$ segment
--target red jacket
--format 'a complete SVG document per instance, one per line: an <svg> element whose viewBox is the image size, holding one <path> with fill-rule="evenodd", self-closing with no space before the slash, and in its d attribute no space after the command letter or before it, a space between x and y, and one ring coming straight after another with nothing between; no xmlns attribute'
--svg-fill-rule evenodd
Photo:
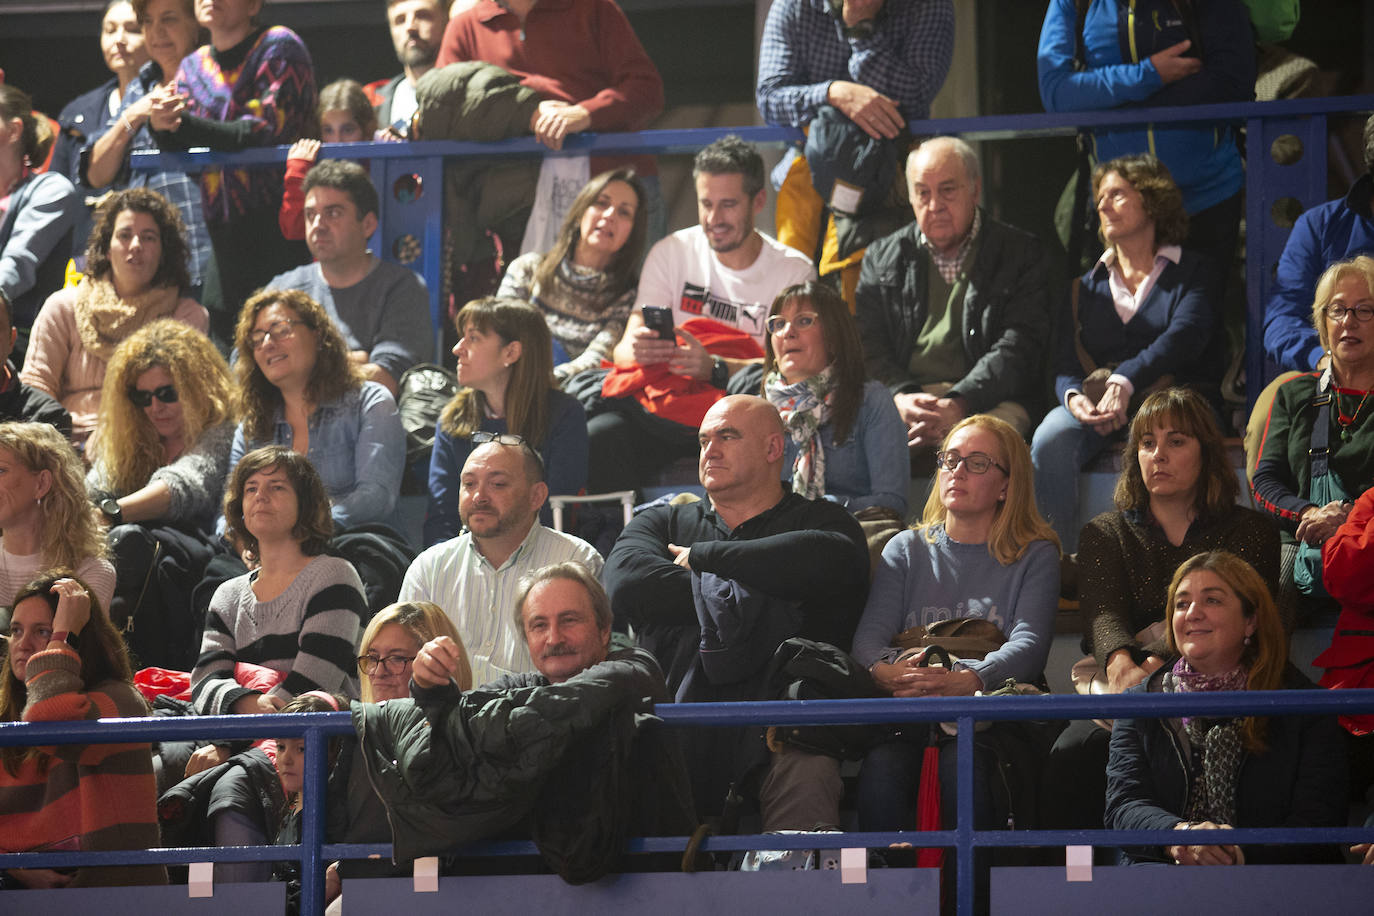
<svg viewBox="0 0 1374 916"><path fill-rule="evenodd" d="M1313 660L1313 665L1326 670L1319 683L1330 689L1374 688L1374 487L1361 495L1352 508L1345 522L1323 547L1323 583L1330 595L1340 603L1341 609L1331 645ZM1374 733L1374 714L1340 716L1341 724L1354 735Z"/></svg>

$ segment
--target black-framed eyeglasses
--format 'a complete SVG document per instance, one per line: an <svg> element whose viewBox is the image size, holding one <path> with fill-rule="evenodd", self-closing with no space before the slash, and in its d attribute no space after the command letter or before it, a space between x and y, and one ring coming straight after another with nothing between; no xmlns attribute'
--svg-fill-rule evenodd
<svg viewBox="0 0 1374 916"><path fill-rule="evenodd" d="M977 452L967 455L962 455L956 450L944 450L936 453L936 462L939 467L951 472L955 471L962 462L969 474L979 475L987 473L990 468L996 467L1009 477L1009 470L989 456Z"/></svg>
<svg viewBox="0 0 1374 916"><path fill-rule="evenodd" d="M252 331L248 336L248 341L251 349L257 350L265 345L269 337L276 340L281 341L294 337L294 327L306 323L299 319L282 319L274 322L265 329Z"/></svg>
<svg viewBox="0 0 1374 916"><path fill-rule="evenodd" d="M174 385L162 385L150 391L133 388L128 389L128 396L131 402L138 408L148 408L152 403L154 398L165 404L176 403L179 399L179 395Z"/></svg>
<svg viewBox="0 0 1374 916"><path fill-rule="evenodd" d="M478 430L471 435L470 440L474 447L493 442L503 446L523 448L533 455L538 465L541 479L544 477L545 468L542 457L538 451L522 436L510 433L499 433L482 430Z"/></svg>
<svg viewBox="0 0 1374 916"><path fill-rule="evenodd" d="M783 334L789 326L798 330L803 330L810 327L818 321L819 317L817 313L807 312L794 315L790 321L779 314L771 315L766 322L766 328L770 334Z"/></svg>
<svg viewBox="0 0 1374 916"><path fill-rule="evenodd" d="M414 662L415 656L409 656L394 654L383 657L371 654L357 657L358 668L364 676L372 676L380 666L385 675L396 676L403 674L407 666Z"/></svg>
<svg viewBox="0 0 1374 916"><path fill-rule="evenodd" d="M1324 310L1329 320L1339 323L1345 320L1352 313L1359 323L1364 323L1374 319L1374 306L1361 304L1351 307L1339 305L1327 305Z"/></svg>

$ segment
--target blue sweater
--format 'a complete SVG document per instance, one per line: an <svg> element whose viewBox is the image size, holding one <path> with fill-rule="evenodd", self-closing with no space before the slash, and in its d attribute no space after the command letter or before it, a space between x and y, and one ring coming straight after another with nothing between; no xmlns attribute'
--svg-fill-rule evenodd
<svg viewBox="0 0 1374 916"><path fill-rule="evenodd" d="M1112 301L1106 264L1097 263L1080 281L1078 320L1083 346L1098 367L1116 365L1115 371L1129 379L1138 392L1165 375L1174 375L1174 383L1195 388L1219 406L1220 380L1225 369L1224 352L1225 339L1219 322L1221 278L1206 258L1184 249L1179 264L1169 263L1131 320L1123 325ZM1055 391L1060 405L1070 389L1081 388L1084 372L1075 351L1070 321L1064 321Z"/></svg>
<svg viewBox="0 0 1374 916"><path fill-rule="evenodd" d="M871 506L884 506L906 515L910 461L906 438L906 428L885 385L870 379L864 386L864 396L847 442L835 444L833 423L826 423L820 429L825 451L825 494L853 513ZM793 467L800 447L789 436L786 440L782 479L790 490Z"/></svg>
<svg viewBox="0 0 1374 916"><path fill-rule="evenodd" d="M888 650L892 637L909 627L962 617L980 617L998 624L1008 642L982 660L968 663L990 690L1010 676L1026 682L1041 678L1051 644L1059 590L1059 556L1054 543L1035 540L1014 563L1004 566L993 557L985 544L966 544L952 541L938 525L931 543L921 531L908 530L900 533L884 547L853 642L853 657L867 667L879 660L893 661L897 650Z"/></svg>
<svg viewBox="0 0 1374 916"><path fill-rule="evenodd" d="M1055 112L1233 102L1253 100L1256 71L1254 41L1247 9L1240 0L1210 0L1194 3L1198 36L1190 53L1201 43L1204 66L1199 72L1165 85L1148 57L1192 36L1170 0L1138 0L1129 6L1122 0L1092 0L1083 23L1086 70L1074 71L1077 19L1075 0L1051 0L1042 28L1037 56L1040 94L1047 111ZM1128 153L1152 152L1166 164L1183 193L1185 209L1194 215L1239 193L1244 182L1241 159L1230 127L1205 125L1163 128L1152 124L1143 129L1134 126L1094 132L1096 157L1100 163Z"/></svg>
<svg viewBox="0 0 1374 916"><path fill-rule="evenodd" d="M1264 318L1264 345L1266 354L1284 370L1308 371L1314 369L1323 352L1311 317L1316 284L1322 272L1332 263L1359 255L1374 253L1374 177L1366 173L1354 183L1345 197L1315 207L1303 213L1294 226L1278 263L1275 280L1275 291L1267 305Z"/></svg>

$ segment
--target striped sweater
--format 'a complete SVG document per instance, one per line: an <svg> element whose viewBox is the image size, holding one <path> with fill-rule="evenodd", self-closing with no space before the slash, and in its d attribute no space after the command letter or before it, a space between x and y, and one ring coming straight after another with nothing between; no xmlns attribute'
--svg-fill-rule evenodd
<svg viewBox="0 0 1374 916"><path fill-rule="evenodd" d="M225 149L288 144L302 136L312 123L317 97L312 61L302 40L291 29L275 26L256 32L236 47L219 54L208 43L185 57L176 76L177 91L186 96L188 117L174 134L158 134L159 143L166 149L202 145ZM247 211L266 207L276 212L283 195L282 169L278 165L264 168L204 169L200 179L206 224L223 225ZM231 128L208 131L198 120L227 124Z"/></svg>
<svg viewBox="0 0 1374 916"><path fill-rule="evenodd" d="M156 811L156 787L149 744L64 745L40 748L40 755L23 759L15 776L0 766L0 847L7 851L46 849L57 851L89 851L150 848L160 845ZM80 657L65 645L33 654L27 665L27 704L23 714L26 722L61 721L149 715L147 705L132 684L111 680L82 692ZM166 883L166 872L162 866L83 868L77 874L73 886Z"/></svg>
<svg viewBox="0 0 1374 916"><path fill-rule="evenodd" d="M257 576L255 571L225 582L217 589L207 614L200 655L192 675L192 702L198 714L229 714L236 700L256 692L239 686L233 676L236 662L257 664L284 673L287 677L270 692L284 700L315 688L358 697L356 647L367 611L362 583L350 562L331 556L315 556L281 595L267 602L258 601L251 587Z"/></svg>

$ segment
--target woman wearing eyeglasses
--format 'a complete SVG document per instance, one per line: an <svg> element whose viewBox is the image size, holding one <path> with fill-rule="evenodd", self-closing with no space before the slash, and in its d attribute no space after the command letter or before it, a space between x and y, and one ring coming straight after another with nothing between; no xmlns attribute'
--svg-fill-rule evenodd
<svg viewBox="0 0 1374 916"><path fill-rule="evenodd" d="M1298 375L1278 387L1255 459L1252 487L1257 506L1277 519L1285 541L1283 584L1286 589L1295 578L1291 571L1303 567L1298 543L1319 550L1345 521L1354 499L1374 484L1374 404L1366 404L1374 385L1374 260L1364 255L1330 265L1318 280L1311 318L1330 362L1325 370ZM1320 584L1320 557L1316 577L1298 583L1306 597L1300 614L1328 601ZM1324 443L1324 457L1314 456Z"/></svg>
<svg viewBox="0 0 1374 916"><path fill-rule="evenodd" d="M1029 451L1020 435L1007 423L986 415L974 415L955 425L936 456L939 471L919 525L894 537L884 548L853 643L852 656L869 669L879 690L897 697L964 696L999 687L1007 678L1040 683L1051 643L1059 589L1059 550L1054 532L1036 510ZM885 831L912 828L923 755L930 729L924 723L869 751L859 776L858 812L861 830ZM894 636L911 627L959 617L983 618L998 625L1007 641L983 660L956 664L953 668L920 666L918 657L897 660L902 650L893 645ZM954 825L953 743L941 747L942 802L944 823ZM975 811L983 828L992 806L986 761L975 760Z"/></svg>
<svg viewBox="0 0 1374 916"><path fill-rule="evenodd" d="M341 528L390 519L399 493L405 457L405 437L393 396L379 383L364 380L348 357L348 345L322 306L298 290L263 290L247 299L238 320L235 341L240 357L235 364L241 421L231 447L230 468L248 451L269 444L282 445L308 457L322 479L329 496L332 518Z"/></svg>
<svg viewBox="0 0 1374 916"><path fill-rule="evenodd" d="M900 521L906 516L909 460L905 429L886 387L877 381L865 381L863 355L857 327L845 301L826 284L811 281L785 288L773 302L768 320L761 394L778 408L788 432L782 472L793 490L809 498L828 498L841 503L853 513L876 507L887 509Z"/></svg>
<svg viewBox="0 0 1374 916"><path fill-rule="evenodd" d="M1222 277L1206 257L1181 247L1189 226L1181 194L1167 168L1151 154L1126 155L1097 166L1091 183L1101 224L1100 234L1106 249L1099 261L1073 285L1062 330L1056 382L1057 407L1049 412L1034 433L1032 446L1037 502L1054 527L1066 552L1076 552L1078 541L1078 471L1117 439L1141 400L1152 390L1177 383L1199 391L1221 412L1220 382L1226 367L1224 334L1220 331Z"/></svg>
<svg viewBox="0 0 1374 916"><path fill-rule="evenodd" d="M588 437L585 410L575 398L557 388L553 375L551 334L542 312L527 302L505 297L488 297L467 302L454 319L460 338L454 348L460 389L443 410L437 423L429 473L429 499L424 526L424 541L428 547L461 534L462 526L458 511L460 474L478 433L517 435L532 446L543 461L550 495L578 494L586 487L588 468ZM547 505L541 511L541 522L552 523Z"/></svg>
<svg viewBox="0 0 1374 916"><path fill-rule="evenodd" d="M87 251L86 273L76 287L59 290L47 299L34 322L20 380L57 398L72 415L74 442L83 443L94 429L107 364L119 343L138 329L159 318L173 318L204 333L208 326L208 311L181 292L189 286L188 254L180 212L159 193L141 187L115 193L97 212Z"/></svg>

